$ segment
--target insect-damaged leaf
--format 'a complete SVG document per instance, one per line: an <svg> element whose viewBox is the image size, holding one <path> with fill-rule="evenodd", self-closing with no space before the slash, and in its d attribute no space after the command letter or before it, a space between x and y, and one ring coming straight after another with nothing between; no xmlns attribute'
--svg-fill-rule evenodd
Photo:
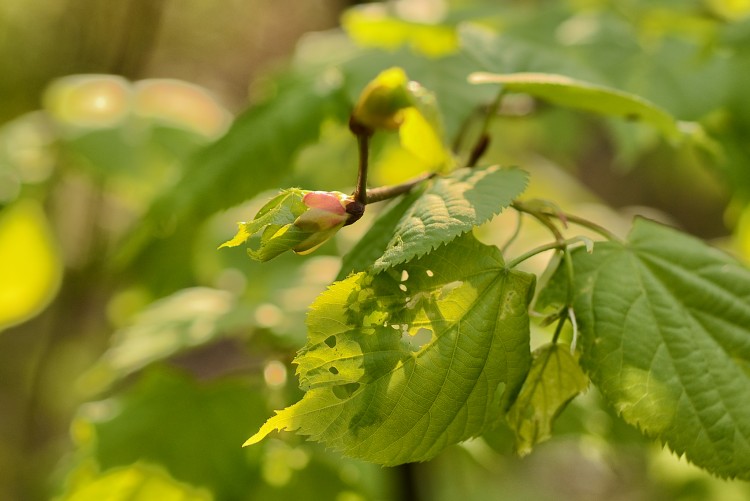
<svg viewBox="0 0 750 501"><path fill-rule="evenodd" d="M506 269L499 250L483 245L468 235L420 259L379 274L359 273L335 284L314 303L308 318L308 342L296 359L301 386L306 392L302 400L272 417L247 443L256 443L273 430L297 431L348 455L387 465L427 460L451 444L477 436L498 419L520 387L530 364L528 304L534 285L534 275Z"/></svg>

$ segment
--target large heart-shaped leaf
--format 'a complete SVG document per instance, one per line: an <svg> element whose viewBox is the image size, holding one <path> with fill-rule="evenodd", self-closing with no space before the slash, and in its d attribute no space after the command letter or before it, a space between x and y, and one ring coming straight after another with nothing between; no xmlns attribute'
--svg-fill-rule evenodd
<svg viewBox="0 0 750 501"><path fill-rule="evenodd" d="M627 422L637 426L648 435L660 438L673 450L698 465L720 476L750 479L750 271L726 255L687 235L646 220L637 220L626 243L607 242L596 245L593 255L577 249L573 253L575 276L575 309L581 331L582 363L592 379ZM565 281L565 273L559 273L552 281ZM565 287L551 287L559 292Z"/></svg>
<svg viewBox="0 0 750 501"><path fill-rule="evenodd" d="M534 283L534 276L505 268L500 251L477 242L470 234L418 260L380 274L359 273L333 285L314 304L308 318L308 342L296 359L301 386L306 392L302 400L272 417L247 443L256 443L273 430L297 431L353 457L388 465L429 459L449 445L479 435L495 422L517 392L530 364L528 304Z"/></svg>

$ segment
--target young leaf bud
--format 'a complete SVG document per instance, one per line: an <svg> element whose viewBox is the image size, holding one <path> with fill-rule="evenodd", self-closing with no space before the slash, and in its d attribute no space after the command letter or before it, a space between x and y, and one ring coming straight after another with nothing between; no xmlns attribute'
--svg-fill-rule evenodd
<svg viewBox="0 0 750 501"><path fill-rule="evenodd" d="M364 88L354 108L351 123L368 128L372 130L381 129L394 130L398 129L403 121L403 110L413 105L413 98L409 88L409 80L402 68L391 68L381 73Z"/></svg>
<svg viewBox="0 0 750 501"><path fill-rule="evenodd" d="M250 257L259 261L267 261L289 250L302 254L312 252L326 241L348 222L351 216L346 207L353 202L351 197L339 192L328 192L291 189L283 191L263 206L252 221L239 223L239 228L236 236L219 247L234 247L252 239L247 250Z"/></svg>

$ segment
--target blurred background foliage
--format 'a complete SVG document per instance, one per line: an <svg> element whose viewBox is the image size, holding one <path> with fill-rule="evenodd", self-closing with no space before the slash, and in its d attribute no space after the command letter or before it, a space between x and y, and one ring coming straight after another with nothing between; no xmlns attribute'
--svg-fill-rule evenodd
<svg viewBox="0 0 750 501"><path fill-rule="evenodd" d="M647 126L560 109L518 94L505 100L493 125L488 162L521 166L533 174L528 197L542 197L622 233L636 212L664 220L711 241L750 263L750 0L508 0L408 0L360 5L343 1L246 0L216 3L160 0L4 0L0 5L0 385L0 500L307 499L344 501L405 499L630 500L741 500L750 497L748 484L714 479L641 438L602 404L594 390L570 404L555 426L556 436L522 461L511 454L512 440L504 429L453 448L430 463L387 469L345 459L288 433L243 450L240 445L272 412L300 398L290 359L304 341L306 306L338 275L342 257L373 222L377 207L310 257L283 256L265 266L251 261L241 250L215 250L276 188L295 185L310 189L351 191L356 175L356 145L345 124L353 102L364 84L384 69L396 65L437 94L447 139L464 158L495 90L466 83L469 72L555 72L643 95L680 119L698 122L715 144L711 154L689 142L670 144ZM430 167L387 134L374 142L372 184L395 183ZM506 213L479 231L482 240L502 244L513 230L516 217ZM531 226L509 250L511 255L535 244L542 234ZM536 343L550 335L538 327ZM544 258L528 263L540 272Z"/></svg>

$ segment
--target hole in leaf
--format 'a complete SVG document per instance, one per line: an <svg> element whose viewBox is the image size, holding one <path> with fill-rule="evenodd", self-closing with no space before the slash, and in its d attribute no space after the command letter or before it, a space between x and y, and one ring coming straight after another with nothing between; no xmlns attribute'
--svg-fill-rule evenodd
<svg viewBox="0 0 750 501"><path fill-rule="evenodd" d="M433 332L432 330L425 328L420 328L413 336L406 330L402 331L402 340L407 343L412 351L419 351L423 346L427 344L432 340Z"/></svg>
<svg viewBox="0 0 750 501"><path fill-rule="evenodd" d="M427 271L426 269L426 273L428 277L432 277L434 276L434 272L433 271L428 269Z"/></svg>
<svg viewBox="0 0 750 501"><path fill-rule="evenodd" d="M403 270L401 276L401 281L403 282L409 279L409 274L407 270Z"/></svg>
<svg viewBox="0 0 750 501"><path fill-rule="evenodd" d="M360 383L350 383L333 387L332 390L336 397L343 400L348 398L352 396L360 387Z"/></svg>
<svg viewBox="0 0 750 501"><path fill-rule="evenodd" d="M333 348L335 347L337 342L336 337L332 335L325 339L325 344L331 348Z"/></svg>
<svg viewBox="0 0 750 501"><path fill-rule="evenodd" d="M404 291L405 293L407 290L407 289L406 285L402 284L399 285L400 290Z"/></svg>
<svg viewBox="0 0 750 501"><path fill-rule="evenodd" d="M334 375L338 375L339 373L338 369L337 368L332 366L332 367L329 368L329 372Z"/></svg>

